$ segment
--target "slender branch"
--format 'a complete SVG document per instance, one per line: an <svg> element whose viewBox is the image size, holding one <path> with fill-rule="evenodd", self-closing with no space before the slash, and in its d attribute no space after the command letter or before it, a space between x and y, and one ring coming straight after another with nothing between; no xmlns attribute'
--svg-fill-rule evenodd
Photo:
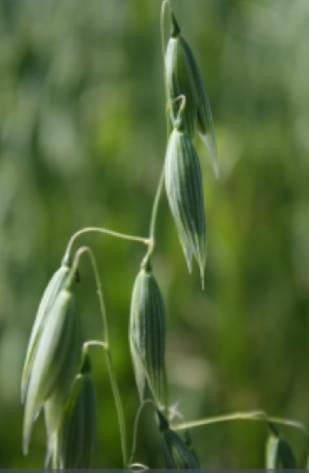
<svg viewBox="0 0 309 473"><path fill-rule="evenodd" d="M164 182L164 162L163 166L159 180L155 196L153 203L150 221L149 230L149 237L150 243L148 247L148 250L142 264L145 266L147 266L154 251L156 243L156 226L157 220L160 201L161 200ZM171 9L169 0L163 0L161 7L160 18L160 23L161 45L163 67L165 70L165 49L166 45L165 30L165 20L168 7L170 9ZM166 106L166 121L167 137L169 134L169 127L170 129L169 121L168 110ZM165 94L167 97L167 89L166 82L164 79L165 89Z"/></svg>
<svg viewBox="0 0 309 473"><path fill-rule="evenodd" d="M118 421L123 462L123 466L127 468L127 446L126 429L124 412L119 389L114 372L109 340L109 331L107 315L99 273L95 257L92 251L89 247L82 247L77 252L73 262L72 271L76 270L80 258L82 254L87 253L90 261L94 276L99 304L102 324L103 332L103 342L91 341L88 342L89 345L97 346L101 346L104 350L109 378L114 399Z"/></svg>
<svg viewBox="0 0 309 473"><path fill-rule="evenodd" d="M270 416L269 416L263 411L252 411L250 412L237 412L229 414L206 418L195 421L191 421L173 425L173 429L177 431L183 430L221 423L240 420L258 421L267 422L271 422L275 424L290 427L302 432L306 436L308 437L309 433L305 425L300 422L294 420Z"/></svg>
<svg viewBox="0 0 309 473"><path fill-rule="evenodd" d="M271 422L274 424L280 425L297 429L297 430L302 431L304 435L309 436L309 434L308 430L304 424L302 422L296 421L292 419L288 419L270 416L267 416L266 422Z"/></svg>
<svg viewBox="0 0 309 473"><path fill-rule="evenodd" d="M182 120L182 116L184 112L186 105L186 96L182 94L181 94L172 101L173 102L180 102L179 110L178 111L177 116L173 123L174 127L179 128L181 125Z"/></svg>
<svg viewBox="0 0 309 473"><path fill-rule="evenodd" d="M135 455L136 449L138 430L141 415L145 407L150 404L154 406L156 409L156 407L151 399L145 399L140 405L136 414L135 418L133 434L133 439L132 444L131 453L129 461L129 465L133 465L133 460Z"/></svg>
<svg viewBox="0 0 309 473"><path fill-rule="evenodd" d="M66 249L65 254L63 258L63 264L69 264L71 252L74 244L77 239L82 235L89 233L98 233L111 236L117 238L125 240L130 241L141 243L147 246L151 245L149 239L143 237L125 234L120 232L115 231L102 227L86 227L79 230L71 236Z"/></svg>
<svg viewBox="0 0 309 473"><path fill-rule="evenodd" d="M79 248L78 249L75 254L74 257L71 268L67 283L69 285L71 285L72 281L75 277L79 264L81 258L83 254L88 253L89 249L87 246L83 246ZM68 260L63 259L62 265L63 264L68 264Z"/></svg>
<svg viewBox="0 0 309 473"><path fill-rule="evenodd" d="M159 206L162 194L164 181L164 167L163 167L159 181L153 204L151 215L149 230L149 239L151 243L149 244L147 252L141 265L145 267L147 266L154 251L156 244L156 225L158 213Z"/></svg>

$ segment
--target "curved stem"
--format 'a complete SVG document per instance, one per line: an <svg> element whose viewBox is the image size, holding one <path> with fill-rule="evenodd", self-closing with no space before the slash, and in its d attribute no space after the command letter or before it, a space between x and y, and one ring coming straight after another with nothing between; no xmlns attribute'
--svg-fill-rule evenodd
<svg viewBox="0 0 309 473"><path fill-rule="evenodd" d="M62 264L69 264L71 252L74 244L77 239L82 235L89 233L98 233L108 235L117 238L135 242L141 243L147 246L151 245L149 239L143 237L125 234L120 232L115 231L102 227L86 227L79 230L71 236L66 249L63 259Z"/></svg>
<svg viewBox="0 0 309 473"><path fill-rule="evenodd" d="M271 422L274 424L290 427L302 432L302 433L308 437L309 433L305 425L300 422L294 420L270 416L269 416L263 411L254 411L250 412L239 412L223 415L206 418L195 421L186 422L174 425L173 426L174 430L178 431L210 425L227 422L241 420L258 421L267 422Z"/></svg>
<svg viewBox="0 0 309 473"><path fill-rule="evenodd" d="M111 386L113 393L116 408L117 412L119 426L120 432L123 463L124 467L128 466L127 465L127 448L126 429L124 411L121 398L119 388L116 379L114 375L114 371L112 359L111 355L110 350L106 350L106 359L110 380Z"/></svg>
<svg viewBox="0 0 309 473"><path fill-rule="evenodd" d="M133 439L132 444L131 453L129 461L129 465L132 465L134 457L136 450L137 439L139 423L140 421L141 415L145 407L150 404L155 406L152 400L150 399L145 399L140 405L136 414L135 418L133 434Z"/></svg>
<svg viewBox="0 0 309 473"><path fill-rule="evenodd" d="M280 425L293 428L298 430L302 432L305 436L309 437L309 433L308 430L304 424L298 421L296 421L292 419L288 419L272 416L267 416L266 420L267 422L271 422L274 424Z"/></svg>
<svg viewBox="0 0 309 473"><path fill-rule="evenodd" d="M142 266L146 267L147 266L154 251L156 243L156 225L158 213L159 206L162 194L164 181L164 167L163 167L159 181L153 204L151 215L149 230L149 237L150 243L148 247L148 250L145 256L143 261Z"/></svg>
<svg viewBox="0 0 309 473"><path fill-rule="evenodd" d="M182 118L186 105L186 96L182 94L181 94L172 101L175 102L180 102L180 104L176 119L175 119L173 124L175 128L180 128L182 122Z"/></svg>
<svg viewBox="0 0 309 473"><path fill-rule="evenodd" d="M103 338L104 342L98 343L104 349L109 378L114 399L118 420L122 454L123 462L123 466L127 468L127 445L126 430L124 412L119 389L114 372L113 364L110 350L109 335L109 331L107 315L99 273L96 261L92 250L88 247L82 247L77 252L73 262L72 271L76 270L80 258L82 254L87 253L89 257L94 276L99 304L102 324L103 332ZM93 345L98 346L97 340L88 342L89 346Z"/></svg>
<svg viewBox="0 0 309 473"><path fill-rule="evenodd" d="M78 249L75 254L74 257L71 268L70 273L70 278L68 278L68 280L67 284L70 285L75 276L76 272L77 272L80 260L82 255L86 253L88 253L89 249L87 246L83 246L79 248ZM62 264L68 264L68 260L65 261L64 257L63 260Z"/></svg>

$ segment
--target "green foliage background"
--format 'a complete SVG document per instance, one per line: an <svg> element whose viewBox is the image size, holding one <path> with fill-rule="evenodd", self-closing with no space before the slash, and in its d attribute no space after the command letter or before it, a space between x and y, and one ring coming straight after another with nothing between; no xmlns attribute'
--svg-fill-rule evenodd
<svg viewBox="0 0 309 473"><path fill-rule="evenodd" d="M168 315L168 370L171 396L187 420L238 410L264 409L273 414L309 421L307 360L309 355L308 297L309 291L309 171L308 0L173 0L183 32L200 61L214 113L222 174L220 182L214 180L205 151L198 145L204 170L208 233L208 263L205 293L201 292L197 271L188 276L165 197L160 210L157 252L153 267L166 299ZM21 367L36 307L46 283L60 261L69 236L80 227L94 224L143 235L147 233L150 210L164 156L165 140L164 102L159 27L160 0L0 0L0 461L0 467L41 467L45 443L42 420L36 425L29 457L21 457L22 408L19 399ZM144 250L137 245L98 236L82 240L92 244L98 257L111 326L114 359L126 409L130 439L137 399L129 357L127 334L130 293ZM192 435L204 467L263 467L266 427L252 423L237 423L196 430ZM95 467L121 467L116 419L102 356L94 355L98 402L98 441ZM85 263L81 271L80 306L86 332L95 337L100 324L90 268ZM141 428L138 459L160 467L157 439L150 414ZM284 433L301 457L304 441L288 429Z"/></svg>

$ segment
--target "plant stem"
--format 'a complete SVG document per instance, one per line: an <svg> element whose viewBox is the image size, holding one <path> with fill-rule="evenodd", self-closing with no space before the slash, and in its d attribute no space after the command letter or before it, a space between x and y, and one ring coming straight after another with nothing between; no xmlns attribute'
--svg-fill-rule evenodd
<svg viewBox="0 0 309 473"><path fill-rule="evenodd" d="M96 286L96 290L99 302L100 311L103 331L103 342L91 341L87 342L89 346L101 346L104 350L109 378L114 399L118 420L120 436L121 448L122 452L123 466L127 468L127 446L126 429L123 405L121 399L120 392L114 372L109 340L109 331L107 315L98 268L95 257L92 251L89 247L82 247L77 252L72 265L72 272L78 267L78 262L82 254L87 253L89 257L94 276Z"/></svg>
<svg viewBox="0 0 309 473"><path fill-rule="evenodd" d="M298 430L308 437L309 433L305 425L300 422L294 420L270 416L269 416L263 411L253 411L249 412L237 412L229 414L217 416L201 419L194 421L186 422L174 425L173 428L174 430L178 431L210 425L227 422L241 420L257 421L268 422L297 429Z"/></svg>
<svg viewBox="0 0 309 473"><path fill-rule="evenodd" d="M148 250L142 262L142 266L146 267L147 266L154 251L156 243L156 226L159 206L162 194L164 181L164 168L162 169L159 181L154 200L152 209L150 222L149 229L149 239L150 243L148 246Z"/></svg>
<svg viewBox="0 0 309 473"><path fill-rule="evenodd" d="M161 200L164 182L164 162L157 188L153 203L150 221L149 230L149 242L148 250L143 261L142 265L147 266L154 251L156 243L156 226L157 220L160 201ZM165 34L165 19L167 10L170 6L169 0L163 0L161 7L160 18L161 51L162 55L163 68L165 68L165 45L166 41ZM168 112L166 108L166 124L167 136L168 138L170 128L169 121ZM165 89L165 94L167 97L166 82L164 79Z"/></svg>
<svg viewBox="0 0 309 473"><path fill-rule="evenodd" d="M108 235L117 238L125 240L130 241L141 243L149 247L150 243L149 239L143 237L125 234L120 232L115 231L102 227L86 227L79 230L71 236L69 241L63 258L62 263L69 265L70 261L71 252L75 241L82 235L89 233L98 233Z"/></svg>
<svg viewBox="0 0 309 473"><path fill-rule="evenodd" d="M135 454L137 442L138 429L141 416L142 413L145 407L150 404L151 405L156 409L156 407L151 399L145 399L140 405L136 414L134 424L133 437L132 444L131 453L129 461L129 468L133 463L133 461Z"/></svg>

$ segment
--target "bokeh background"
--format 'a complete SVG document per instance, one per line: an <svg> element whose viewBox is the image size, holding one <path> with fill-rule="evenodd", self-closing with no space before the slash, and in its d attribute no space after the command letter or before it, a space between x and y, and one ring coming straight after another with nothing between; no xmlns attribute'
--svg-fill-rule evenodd
<svg viewBox="0 0 309 473"><path fill-rule="evenodd" d="M201 292L197 270L189 277L165 197L160 208L157 250L153 266L166 300L168 320L168 368L171 401L175 401L186 420L239 410L265 409L274 415L292 417L308 423L309 291L309 109L308 0L174 0L173 4L184 34L198 57L213 107L222 177L215 182L205 150L197 143L203 165L208 229L208 262L205 292ZM160 0L0 0L0 463L0 467L41 467L44 459L45 439L42 419L35 427L29 457L21 455L22 409L19 398L21 370L27 342L40 296L49 278L60 262L68 237L80 227L94 224L143 235L147 232L150 211L164 156L165 142L164 101L159 26ZM137 400L128 347L127 334L130 293L144 250L139 245L97 236L80 240L91 245L98 258L110 321L113 355L125 406L130 441ZM266 427L256 423L235 422L196 430L191 435L204 467L263 467ZM95 467L121 467L121 460L115 412L102 355L93 354L98 403L98 437ZM89 265L82 263L79 305L86 333L95 337L99 327L97 303ZM153 419L148 413L142 423L137 459L158 467L161 463ZM283 431L299 458L303 455L304 438L288 429Z"/></svg>

